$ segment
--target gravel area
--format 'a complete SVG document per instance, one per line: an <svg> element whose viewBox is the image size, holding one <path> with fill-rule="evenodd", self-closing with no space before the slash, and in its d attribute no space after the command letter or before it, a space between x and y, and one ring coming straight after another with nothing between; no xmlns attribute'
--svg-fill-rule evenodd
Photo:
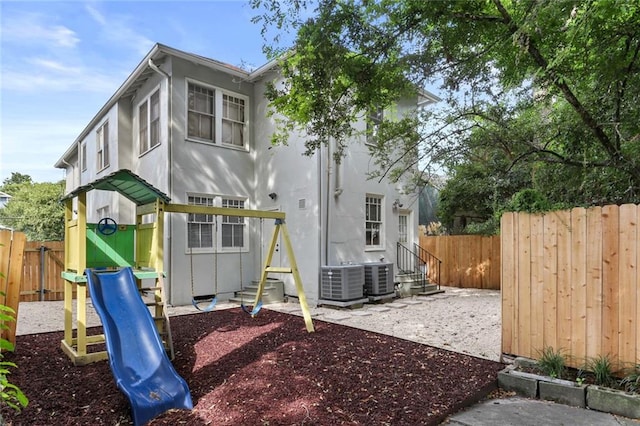
<svg viewBox="0 0 640 426"><path fill-rule="evenodd" d="M310 308L313 318L409 340L415 342L496 361L500 360L501 348L501 328L500 291L496 290L462 289L442 286L443 293L425 297L394 299L392 303L376 304L366 304L360 309L338 309L331 307L320 307ZM64 330L63 302L59 302L33 302L20 304L17 334L21 335ZM265 306L264 308L295 315L302 315L298 303L279 303ZM199 313L191 306L168 307L169 316ZM98 326L102 323L89 302L87 312L87 327ZM230 303L219 303L215 309L228 309L238 306Z"/></svg>

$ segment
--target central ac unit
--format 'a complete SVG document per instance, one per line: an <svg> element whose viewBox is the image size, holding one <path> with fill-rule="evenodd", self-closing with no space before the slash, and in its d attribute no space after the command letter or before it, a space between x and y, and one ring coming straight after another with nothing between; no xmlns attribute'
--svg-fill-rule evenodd
<svg viewBox="0 0 640 426"><path fill-rule="evenodd" d="M340 266L325 266L321 267L321 286L320 297L321 299L341 301L349 301L363 298L365 274L363 265L342 265Z"/></svg>
<svg viewBox="0 0 640 426"><path fill-rule="evenodd" d="M394 286L393 263L382 263L377 262L373 263L364 263L365 279L365 288L367 295L374 295L372 296L389 294L394 292Z"/></svg>

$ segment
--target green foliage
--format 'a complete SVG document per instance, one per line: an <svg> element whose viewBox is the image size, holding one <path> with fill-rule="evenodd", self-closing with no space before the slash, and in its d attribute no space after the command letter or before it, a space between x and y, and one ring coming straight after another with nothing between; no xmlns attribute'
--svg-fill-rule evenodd
<svg viewBox="0 0 640 426"><path fill-rule="evenodd" d="M0 224L18 231L24 232L29 240L36 241L43 241L62 240L64 236L64 206L59 202L64 190L64 182L52 183L33 183L30 177L13 173L11 182L5 179L5 184L0 189L12 196L8 204L0 210Z"/></svg>
<svg viewBox="0 0 640 426"><path fill-rule="evenodd" d="M15 363L4 360L4 352L10 352L14 351L14 345L4 338L0 338L0 400L5 404L15 410L19 411L28 405L28 399L18 386L11 383L8 379L10 372L9 368L18 368ZM0 304L0 330L5 330L9 328L7 322L15 321L15 311L7 306ZM1 272L0 276L4 276Z"/></svg>
<svg viewBox="0 0 640 426"><path fill-rule="evenodd" d="M633 393L640 393L640 365L636 365L621 381L620 383L623 388L626 392Z"/></svg>
<svg viewBox="0 0 640 426"><path fill-rule="evenodd" d="M565 357L560 350L556 351L551 347L545 347L543 350L539 352L539 358L537 362L538 366L543 373L553 378L562 378L566 370L565 364Z"/></svg>
<svg viewBox="0 0 640 426"><path fill-rule="evenodd" d="M535 189L528 188L519 191L515 193L510 201L506 206L507 210L522 212L536 213L547 212L551 210L552 206L545 196Z"/></svg>
<svg viewBox="0 0 640 426"><path fill-rule="evenodd" d="M476 205L480 216L490 219L503 210L513 194L530 188L553 206L640 202L640 102L640 5L625 0L549 1L510 1L320 0L316 2L293 0L251 0L266 28L286 29L297 34L292 46L267 42L271 52L291 52L282 59L283 79L274 83L268 95L280 125L273 141L288 142L294 130L304 130L310 136L305 142L309 154L333 137L339 156L358 135L363 136L366 112L377 107L389 108L416 94L411 88L437 87L442 102L406 119L390 114L372 154L382 176L397 178L406 172L428 176L446 166L455 181L444 192L441 221L448 226L455 211L466 210L464 203ZM478 176L464 187L465 176ZM527 207L542 208L536 202Z"/></svg>
<svg viewBox="0 0 640 426"><path fill-rule="evenodd" d="M602 386L611 386L615 382L615 378L613 374L611 359L607 356L600 355L588 360L587 365L587 369L594 374L594 378L595 384Z"/></svg>

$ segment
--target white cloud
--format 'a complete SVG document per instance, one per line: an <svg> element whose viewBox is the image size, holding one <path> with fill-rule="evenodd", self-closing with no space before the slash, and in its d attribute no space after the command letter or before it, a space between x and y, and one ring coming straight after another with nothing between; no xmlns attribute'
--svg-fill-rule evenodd
<svg viewBox="0 0 640 426"><path fill-rule="evenodd" d="M156 43L134 29L130 16L119 14L107 15L99 10L91 4L86 4L85 9L91 17L100 27L100 34L107 41L132 48L140 55L145 56L151 48Z"/></svg>
<svg viewBox="0 0 640 426"><path fill-rule="evenodd" d="M51 61L42 60L41 67L34 67L27 72L16 70L3 70L0 82L0 90L6 90L32 92L42 91L55 92L67 91L72 92L81 92L81 91L107 94L115 92L126 76L112 72L108 74L85 68L70 67Z"/></svg>
<svg viewBox="0 0 640 426"><path fill-rule="evenodd" d="M47 24L44 17L39 14L29 13L27 14L13 16L9 19L3 19L3 24L0 31L4 42L18 41L22 44L42 44L54 47L73 48L81 41L76 32L63 25L57 25Z"/></svg>

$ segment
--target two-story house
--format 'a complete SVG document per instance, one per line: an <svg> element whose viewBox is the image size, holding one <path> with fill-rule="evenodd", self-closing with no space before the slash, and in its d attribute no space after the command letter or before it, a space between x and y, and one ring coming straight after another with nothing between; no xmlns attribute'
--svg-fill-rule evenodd
<svg viewBox="0 0 640 426"><path fill-rule="evenodd" d="M54 166L66 170L66 192L120 169L129 169L169 196L174 203L284 211L308 300L313 305L320 299L319 277L322 266L380 261L395 262L397 242L417 243L418 208L417 195L404 193L400 185L366 179L372 163L365 140L353 142L340 164L334 162L330 146L311 156L303 156L303 135L292 136L288 146L271 146L270 137L275 128L274 119L267 114L268 102L264 95L266 83L278 77L276 62L269 63L252 72L210 59L157 44L152 49L84 129ZM165 264L169 302L175 305L189 304L193 295L217 293L223 301L258 278L274 224L266 220L206 215L168 214L165 228ZM120 223L135 223L135 208L130 202L114 192L92 191L87 198L89 223L109 216ZM397 109L409 113L419 105L437 101L435 96L423 92ZM295 295L295 286L284 277L286 294ZM278 250L276 261L286 262L284 250Z"/></svg>

